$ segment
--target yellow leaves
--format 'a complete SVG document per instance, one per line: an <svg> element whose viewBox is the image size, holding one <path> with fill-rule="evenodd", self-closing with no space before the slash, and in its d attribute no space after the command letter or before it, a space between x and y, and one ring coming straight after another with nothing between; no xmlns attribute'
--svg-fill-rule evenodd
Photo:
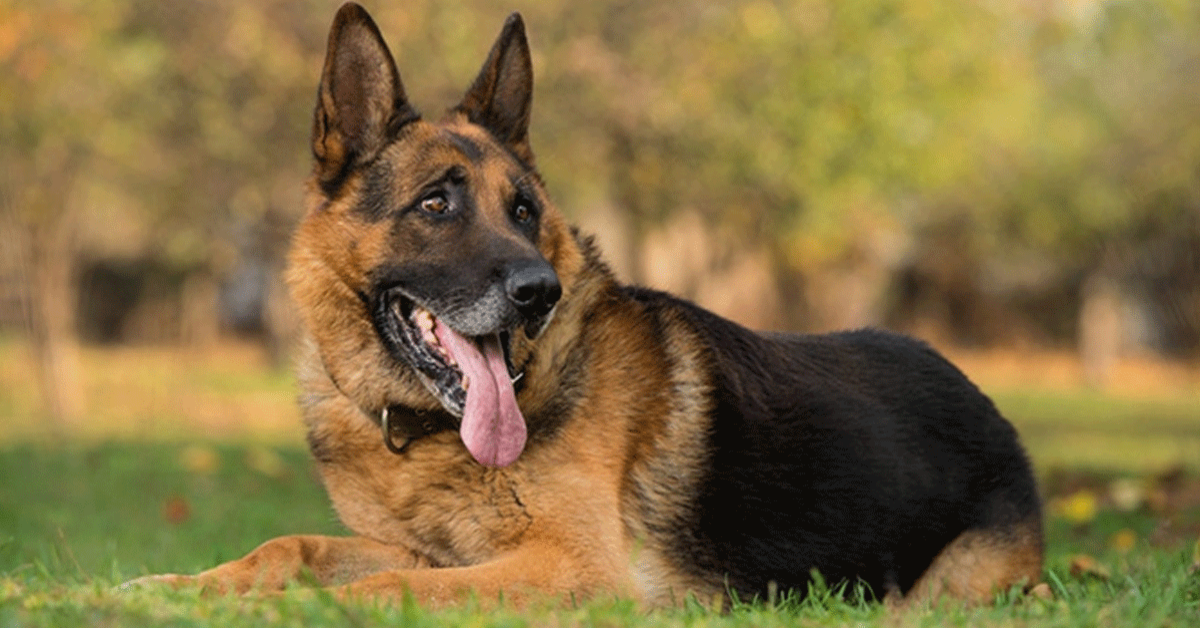
<svg viewBox="0 0 1200 628"><path fill-rule="evenodd" d="M0 63L7 61L19 44L23 44L29 36L33 19L32 11L13 5L7 6L0 6Z"/></svg>
<svg viewBox="0 0 1200 628"><path fill-rule="evenodd" d="M287 472L287 468L282 458L273 450L266 447L259 446L250 448L246 453L245 462L249 468L265 476L276 479L284 477Z"/></svg>
<svg viewBox="0 0 1200 628"><path fill-rule="evenodd" d="M1108 542L1109 547L1123 554L1129 552L1134 546L1138 539L1137 533L1131 529L1127 528L1123 528L1110 536Z"/></svg>
<svg viewBox="0 0 1200 628"><path fill-rule="evenodd" d="M0 579L0 602L22 597L25 592L25 587L18 581L7 576Z"/></svg>
<svg viewBox="0 0 1200 628"><path fill-rule="evenodd" d="M1192 550L1188 573L1200 573L1200 543L1194 536L1194 514L1200 502L1200 482L1188 471L1180 467L1173 467L1158 473L1141 477L1125 477L1103 482L1080 474L1066 478L1069 488L1047 502L1047 515L1060 531L1066 523L1071 529L1067 534L1086 552L1069 556L1066 568L1071 577L1091 587L1114 579L1144 563L1146 555L1157 549L1170 548L1172 552L1185 548Z"/></svg>
<svg viewBox="0 0 1200 628"><path fill-rule="evenodd" d="M178 459L179 467L187 472L198 475L211 475L220 470L222 463L220 451L210 445L194 444L181 449ZM244 467L267 477L278 479L287 476L288 468L282 457L272 448L261 445L255 445L246 449L243 459Z"/></svg>
<svg viewBox="0 0 1200 628"><path fill-rule="evenodd" d="M214 476L224 468L234 473L240 479L267 478L274 480L285 480L289 478L289 468L283 457L273 449L264 445L251 445L246 447L241 455L241 465L231 464L227 451L224 457L218 448L208 444L192 444L181 449L176 459L177 467L195 478L189 490L171 495L162 501L160 513L163 520L174 525L184 524L191 520L195 513L204 509L202 495L211 492L219 484Z"/></svg>
<svg viewBox="0 0 1200 628"><path fill-rule="evenodd" d="M1098 500L1096 494L1089 490L1083 489L1075 492L1065 497L1051 502L1051 510L1059 517L1075 525L1082 525L1092 522L1095 518L1098 511Z"/></svg>
<svg viewBox="0 0 1200 628"><path fill-rule="evenodd" d="M24 596L21 602L23 609L27 611L37 611L51 606L54 600L52 595L42 592L38 592Z"/></svg>
<svg viewBox="0 0 1200 628"><path fill-rule="evenodd" d="M193 444L180 449L176 462L179 468L196 478L192 490L171 495L163 500L160 512L163 520L174 525L181 525L191 520L194 513L204 509L201 498L196 495L211 491L217 484L213 476L222 470L224 463L222 453L214 446L206 444ZM283 480L289 478L289 468L283 457L272 448L262 445L252 445L245 448L242 457L242 465L235 470L239 478L265 477L274 480Z"/></svg>
<svg viewBox="0 0 1200 628"><path fill-rule="evenodd" d="M1054 515L1078 528L1092 523L1096 518L1101 506L1100 498L1095 491L1083 489L1051 502L1051 510ZM1126 553L1132 549L1138 540L1137 532L1129 528L1123 528L1109 536L1107 545L1112 549L1121 553ZM1128 494L1122 493L1120 499L1114 499L1109 502L1115 509L1127 512L1140 506L1142 501L1130 499ZM1078 569L1089 573L1095 570L1079 565ZM1073 560L1072 572L1076 572L1077 566Z"/></svg>
<svg viewBox="0 0 1200 628"><path fill-rule="evenodd" d="M1180 499L1187 491L1178 491L1178 486L1182 481L1178 469L1171 469L1155 476L1143 478L1117 478L1105 485L1091 485L1052 499L1048 503L1050 514L1075 526L1084 526L1089 524L1104 510L1122 514L1134 513L1141 511L1161 515L1184 506ZM1118 549L1128 539L1125 535L1111 544Z"/></svg>
<svg viewBox="0 0 1200 628"><path fill-rule="evenodd" d="M213 447L204 445L191 445L182 450L179 457L179 465L185 470L195 474L207 475L216 472L220 465L220 457L218 453Z"/></svg>
<svg viewBox="0 0 1200 628"><path fill-rule="evenodd" d="M774 38L780 31L782 24L777 10L773 3L761 1L751 2L741 7L741 17L743 25L749 35L756 40L768 40Z"/></svg>

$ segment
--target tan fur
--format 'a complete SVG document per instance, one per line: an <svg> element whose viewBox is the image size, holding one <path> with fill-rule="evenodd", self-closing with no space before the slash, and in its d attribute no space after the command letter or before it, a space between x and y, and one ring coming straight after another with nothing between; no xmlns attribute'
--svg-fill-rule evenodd
<svg viewBox="0 0 1200 628"><path fill-rule="evenodd" d="M642 313L595 304L614 283L604 270L592 268L579 281L567 283L573 291L538 347L563 347L583 337L593 352L583 403L589 412L563 428L550 446L531 447L517 464L505 469L484 469L473 462L452 431L436 434L413 445L410 453L401 458L384 448L378 427L341 390L353 387L374 392L395 388L394 373L359 364L344 372L332 367L340 350L351 356L369 336L369 325L345 314L354 301L331 290L313 290L320 311L306 310L310 320L325 320L301 358L301 382L322 476L342 521L364 538L285 537L266 544L247 557L199 574L198 581L223 592L275 588L307 571L323 586L352 581L344 593L395 596L408 589L421 601L435 605L453 602L472 590L483 599L523 600L527 591L582 596L601 591L616 592L659 603L680 599L687 593L717 594L675 570L661 549L647 542L641 518L622 518L622 485L632 482L661 493L660 519L674 517L700 467L694 455L702 414L688 395L670 395L674 387L702 389L706 386L696 350L683 328L673 329L665 348L656 339L630 334ZM294 266L290 274L302 305L314 277L335 275L332 269L316 263L310 269ZM297 237L295 260L309 260L308 233L330 233L318 221L329 214L311 214ZM552 381L559 365L549 359L533 361L530 382ZM551 393L534 384L519 397L522 407L534 408ZM575 246L563 257L565 276L582 256ZM581 313L599 308L596 325L583 329ZM354 384L334 383L329 375L336 372ZM424 391L414 384L408 394L417 399Z"/></svg>
<svg viewBox="0 0 1200 628"><path fill-rule="evenodd" d="M331 162L352 159L335 119L321 111L333 107L326 78L318 105L314 146L319 165L309 186L307 214L296 231L286 277L307 333L298 361L301 401L313 454L335 509L356 537L289 536L269 541L245 557L192 576L153 576L137 581L202 586L217 591L275 590L305 576L346 596L395 597L409 591L422 603L440 607L476 594L484 603L614 593L655 605L675 603L692 593L707 601L725 593L720 583L694 576L662 534L687 515L704 480L713 383L703 341L677 310L648 308L625 296L586 240L574 233L535 181L541 214L536 252L552 265L563 290L552 321L535 341L518 332L512 335L511 362L524 365L524 386L516 397L524 416L553 420L565 388L573 395L570 420L530 435L530 443L512 466L491 469L475 462L453 429L415 440L401 455L388 450L381 435L379 411L390 406L433 412L441 408L410 368L399 366L380 342L367 301L373 270L397 259L450 260L466 256L472 241L426 246L439 233L421 223L397 234L390 220L374 219L355 208L367 184L362 171L351 170L332 199L322 187ZM388 197L411 199L423 182L454 165L466 174L484 231L517 247L533 245L512 235L505 212L514 177L535 177L524 136L507 146L454 110L439 122L408 122L391 143L368 142L376 162L390 165ZM1036 581L1041 558L1028 539L968 533L944 549L918 587L925 594L979 598L1023 579ZM452 134L477 144L477 156L454 142ZM368 123L381 126L388 116L371 108ZM368 89L388 76L372 66ZM364 29L350 44L368 45ZM480 100L476 84L466 101Z"/></svg>
<svg viewBox="0 0 1200 628"><path fill-rule="evenodd" d="M1040 582L1043 559L1043 551L1039 521L1030 521L1011 529L1002 531L966 531L942 550L905 598L905 604L922 603L945 597L950 597L973 603L984 603L992 600L995 595L1018 585L1028 589Z"/></svg>

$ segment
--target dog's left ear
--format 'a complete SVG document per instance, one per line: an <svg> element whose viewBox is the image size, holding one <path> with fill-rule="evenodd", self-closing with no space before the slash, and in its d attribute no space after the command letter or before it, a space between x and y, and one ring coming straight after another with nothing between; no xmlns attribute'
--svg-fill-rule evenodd
<svg viewBox="0 0 1200 628"><path fill-rule="evenodd" d="M519 13L514 13L507 20L482 69L456 110L464 113L470 121L487 129L521 159L532 166L533 158L528 136L532 97L532 63L523 21Z"/></svg>

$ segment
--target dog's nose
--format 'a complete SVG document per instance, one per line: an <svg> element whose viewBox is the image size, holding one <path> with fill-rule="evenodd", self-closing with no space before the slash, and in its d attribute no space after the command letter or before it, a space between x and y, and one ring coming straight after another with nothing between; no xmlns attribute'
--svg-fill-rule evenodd
<svg viewBox="0 0 1200 628"><path fill-rule="evenodd" d="M505 281L505 286L508 298L523 316L534 317L546 315L554 306L561 296L561 287L556 274L551 266L543 260L526 260L509 264Z"/></svg>

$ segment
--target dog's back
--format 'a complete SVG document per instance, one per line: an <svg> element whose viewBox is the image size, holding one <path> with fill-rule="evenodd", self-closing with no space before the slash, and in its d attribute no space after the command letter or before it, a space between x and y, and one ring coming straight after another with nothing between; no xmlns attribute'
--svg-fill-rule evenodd
<svg viewBox="0 0 1200 628"><path fill-rule="evenodd" d="M952 365L922 342L873 329L822 335L757 334L681 300L651 291L639 291L640 300L657 300L689 322L709 357L713 399L708 440L709 460L685 534L677 535L676 554L711 577L719 574L740 594L766 593L769 581L785 590L805 585L815 567L828 582L862 579L877 596L912 591L925 571L932 572L919 587L961 587L966 597L988 596L994 581L981 591L968 590L975 575L952 555L929 570L941 551L963 537L975 559L1001 563L987 569L1018 572L1000 581L1034 583L1039 575L1042 549L1039 500L1030 466L1013 429L989 400Z"/></svg>

